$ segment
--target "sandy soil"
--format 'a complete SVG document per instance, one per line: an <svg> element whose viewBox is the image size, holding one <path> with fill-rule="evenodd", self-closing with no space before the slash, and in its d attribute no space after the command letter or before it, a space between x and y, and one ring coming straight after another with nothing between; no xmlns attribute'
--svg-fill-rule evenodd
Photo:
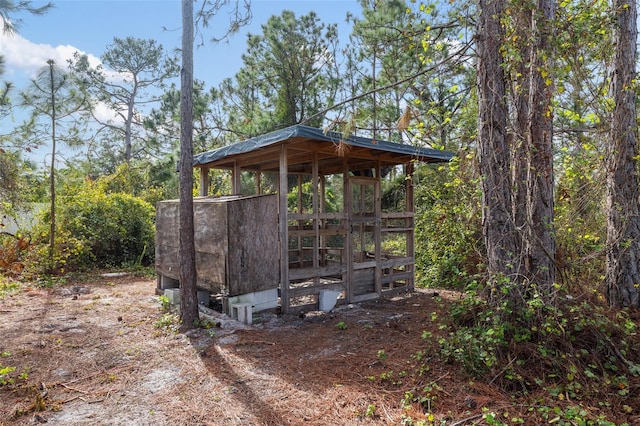
<svg viewBox="0 0 640 426"><path fill-rule="evenodd" d="M403 419L424 420L431 412L436 425L445 419L447 425L481 424L482 408L512 414L527 408L514 406L507 395L464 376L458 366L440 363L436 358L438 327L432 318L444 315L455 293L420 291L390 299L340 307L331 313L310 312L303 316L289 316L268 312L255 316L257 324L250 327L231 321L222 321L222 328L197 329L185 335L173 331L171 322L165 321L155 289L155 280L131 277L99 277L89 282L78 282L54 289L25 289L5 295L0 301L0 366L17 368L4 376L15 383L0 386L0 424L23 425L43 423L63 425L313 425L401 424ZM423 339L424 330L434 335ZM405 398L410 391L417 398Z"/></svg>

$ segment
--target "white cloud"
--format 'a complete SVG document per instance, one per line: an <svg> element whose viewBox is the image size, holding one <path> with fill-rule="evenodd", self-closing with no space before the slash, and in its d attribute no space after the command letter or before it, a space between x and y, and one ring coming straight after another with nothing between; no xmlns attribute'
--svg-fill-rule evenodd
<svg viewBox="0 0 640 426"><path fill-rule="evenodd" d="M80 50L70 45L63 45L53 46L46 44L33 43L17 34L10 35L0 32L0 56L3 56L5 67L5 77L11 78L18 77L34 78L39 70L46 66L47 60L52 59L62 68L67 68L67 60L73 58L73 54ZM97 66L100 62L99 58L89 54L89 61L92 66Z"/></svg>
<svg viewBox="0 0 640 426"><path fill-rule="evenodd" d="M98 120L104 123L108 122L114 124L122 124L123 120L121 116L117 115L114 110L109 107L103 103L98 103L94 108L93 114Z"/></svg>

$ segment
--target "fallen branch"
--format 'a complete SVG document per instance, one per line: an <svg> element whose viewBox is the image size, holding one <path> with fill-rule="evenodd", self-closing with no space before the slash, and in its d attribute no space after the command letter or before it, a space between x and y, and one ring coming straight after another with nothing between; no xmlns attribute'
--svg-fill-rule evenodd
<svg viewBox="0 0 640 426"><path fill-rule="evenodd" d="M60 383L61 386L69 390L85 394L88 394L88 392L80 389L74 388L63 383Z"/></svg>
<svg viewBox="0 0 640 426"><path fill-rule="evenodd" d="M484 415L482 414L476 414L478 415L471 416L461 420L455 422L450 425L451 426L459 426L463 425L468 422L482 417Z"/></svg>

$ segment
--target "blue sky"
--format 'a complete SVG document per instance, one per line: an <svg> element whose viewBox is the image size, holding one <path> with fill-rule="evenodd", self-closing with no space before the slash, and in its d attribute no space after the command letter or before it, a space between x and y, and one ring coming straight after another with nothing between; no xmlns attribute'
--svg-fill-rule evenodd
<svg viewBox="0 0 640 426"><path fill-rule="evenodd" d="M60 66L78 50L98 59L115 37L151 38L157 40L168 51L181 46L181 2L177 0L53 0L55 8L43 16L20 15L22 21L16 35L0 34L0 54L5 58L5 73L0 79L14 82L17 88L23 87L49 59L54 59ZM207 43L196 49L194 59L195 77L206 82L207 87L217 86L224 78L233 76L241 67L241 55L246 51L246 34L250 32L256 34L261 32L261 27L271 15L280 14L284 9L292 10L298 17L314 10L323 22L339 24L340 39L347 40L350 30L345 21L347 11L358 15L360 8L357 0L251 0L253 21L228 41L215 44L208 42L212 37L220 36L228 26L229 17L227 12L222 11L212 26L204 30ZM45 4L40 1L33 1L34 5Z"/></svg>

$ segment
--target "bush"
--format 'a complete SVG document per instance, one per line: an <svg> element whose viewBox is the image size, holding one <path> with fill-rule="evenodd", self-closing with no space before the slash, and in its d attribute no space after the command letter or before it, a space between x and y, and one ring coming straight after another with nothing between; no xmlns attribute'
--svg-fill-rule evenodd
<svg viewBox="0 0 640 426"><path fill-rule="evenodd" d="M435 169L431 167L422 167L417 171L415 229L416 280L418 285L428 287L463 289L467 285L479 274L483 259L480 253L484 252L482 239L480 199L477 177L473 176L473 155L461 153L449 163L441 165Z"/></svg>
<svg viewBox="0 0 640 426"><path fill-rule="evenodd" d="M59 197L60 202L56 214L56 236L53 263L49 268L51 272L60 272L97 267L148 265L153 261L154 251L154 209L149 203L130 195L121 193L107 194L89 185L73 196ZM50 221L50 213L46 212L39 224L41 240L36 254L40 259L47 258Z"/></svg>

